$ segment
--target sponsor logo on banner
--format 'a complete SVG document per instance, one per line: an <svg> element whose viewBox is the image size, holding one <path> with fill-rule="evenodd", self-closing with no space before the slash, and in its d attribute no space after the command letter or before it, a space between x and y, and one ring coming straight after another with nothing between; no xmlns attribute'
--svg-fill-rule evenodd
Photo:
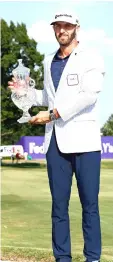
<svg viewBox="0 0 113 262"><path fill-rule="evenodd" d="M113 159L113 136L103 136L101 137L102 145L101 143L102 147L101 150L101 154L103 159Z"/></svg>
<svg viewBox="0 0 113 262"><path fill-rule="evenodd" d="M18 144L23 146L24 150L24 152L27 152L32 158L33 159L40 159L45 158L44 149L44 137L42 136L25 136L21 138L20 139L18 143ZM101 142L102 148L101 153L102 159L113 159L113 136L105 136L107 137L102 136L101 138Z"/></svg>
<svg viewBox="0 0 113 262"><path fill-rule="evenodd" d="M19 152L23 155L24 152L23 147L22 145L7 145L5 146L0 146L0 157L5 157L12 156L12 154L16 154L19 149Z"/></svg>
<svg viewBox="0 0 113 262"><path fill-rule="evenodd" d="M40 146L36 145L34 142L30 142L29 145L29 153L31 154L35 153L36 154L40 154L38 153L43 154L44 154L44 143Z"/></svg>
<svg viewBox="0 0 113 262"><path fill-rule="evenodd" d="M109 143L102 143L102 148L101 153L113 153L113 145L112 145Z"/></svg>

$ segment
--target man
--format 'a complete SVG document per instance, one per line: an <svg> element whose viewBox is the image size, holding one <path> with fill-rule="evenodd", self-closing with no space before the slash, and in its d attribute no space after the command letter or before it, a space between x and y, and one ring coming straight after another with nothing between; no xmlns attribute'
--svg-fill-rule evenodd
<svg viewBox="0 0 113 262"><path fill-rule="evenodd" d="M25 158L24 155L21 154L19 149L18 151L17 149L16 158L16 163L20 162L18 161L24 159Z"/></svg>
<svg viewBox="0 0 113 262"><path fill-rule="evenodd" d="M12 147L12 153L11 157L12 163L13 164L15 160L15 147Z"/></svg>
<svg viewBox="0 0 113 262"><path fill-rule="evenodd" d="M46 124L45 139L45 149L49 182L52 198L52 243L54 256L57 262L72 262L71 248L69 218L68 209L70 197L73 173L75 173L80 200L82 208L82 223L84 242L84 255L87 262L95 262L100 260L101 252L101 236L98 200L100 177L101 143L100 130L96 114L98 95L102 88L104 68L103 67L103 61L100 56L90 50L83 48L77 40L77 33L79 29L79 23L77 17L69 12L61 12L56 14L51 24L55 33L56 38L60 46L57 52L46 57L44 64L44 87L43 91L39 90L36 91L36 102L38 106L48 106L48 111L41 111L35 116L33 116L30 122L32 124ZM13 84L11 81L8 86L11 88Z"/></svg>

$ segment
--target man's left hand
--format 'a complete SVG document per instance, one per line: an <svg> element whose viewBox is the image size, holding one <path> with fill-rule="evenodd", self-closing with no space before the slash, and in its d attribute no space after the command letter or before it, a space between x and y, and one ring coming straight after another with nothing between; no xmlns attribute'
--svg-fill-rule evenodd
<svg viewBox="0 0 113 262"><path fill-rule="evenodd" d="M32 117L32 118L29 122L29 123L34 124L45 124L50 122L50 118L49 113L48 111L40 111L37 115Z"/></svg>

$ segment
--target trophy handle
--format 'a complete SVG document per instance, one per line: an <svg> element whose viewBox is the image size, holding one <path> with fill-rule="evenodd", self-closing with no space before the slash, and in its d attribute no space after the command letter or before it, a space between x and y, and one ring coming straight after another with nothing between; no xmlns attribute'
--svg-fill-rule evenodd
<svg viewBox="0 0 113 262"><path fill-rule="evenodd" d="M29 83L30 87L35 87L35 80L31 78L30 77Z"/></svg>

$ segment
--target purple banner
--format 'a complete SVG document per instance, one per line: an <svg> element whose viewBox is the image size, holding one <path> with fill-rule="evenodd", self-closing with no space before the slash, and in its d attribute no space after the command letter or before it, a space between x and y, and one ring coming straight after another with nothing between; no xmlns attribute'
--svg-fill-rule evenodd
<svg viewBox="0 0 113 262"><path fill-rule="evenodd" d="M21 137L17 144L23 146L24 152L27 152L29 157L30 155L32 159L43 159L45 158L44 149L44 137L42 136L23 136L25 137ZM102 155L102 159L113 159L113 136L103 136L101 137L102 143L102 152L101 150Z"/></svg>
<svg viewBox="0 0 113 262"><path fill-rule="evenodd" d="M44 137L42 136L24 136L22 137L21 137L17 144L20 145L22 145L24 149L25 150L23 151L28 153L28 156L31 156L32 159L43 159L45 158L44 149Z"/></svg>
<svg viewBox="0 0 113 262"><path fill-rule="evenodd" d="M102 148L101 152L102 156L102 159L113 159L113 136L102 136L101 138L102 144Z"/></svg>

